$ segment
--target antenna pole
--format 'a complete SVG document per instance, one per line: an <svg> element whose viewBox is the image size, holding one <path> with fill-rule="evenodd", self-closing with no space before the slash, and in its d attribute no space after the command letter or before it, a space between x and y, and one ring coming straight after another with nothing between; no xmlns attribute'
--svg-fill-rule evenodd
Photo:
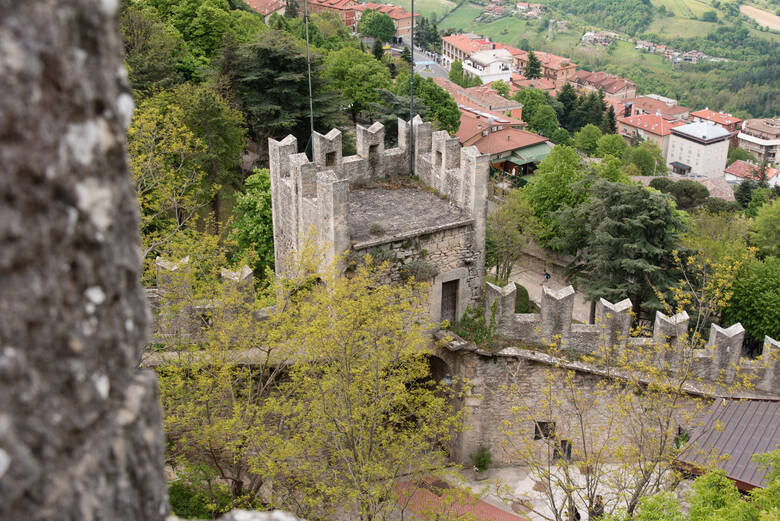
<svg viewBox="0 0 780 521"><path fill-rule="evenodd" d="M310 119L310 135L313 136L314 130L313 107L312 82L311 77L311 66L309 44L309 25L308 4L308 0L304 0L304 16L305 22L306 44L306 54L308 77L308 91L309 97Z"/></svg>
<svg viewBox="0 0 780 521"><path fill-rule="evenodd" d="M411 27L410 46L411 56L410 93L410 107L409 130L409 137L410 141L409 146L409 169L410 175L415 175L414 168L414 128L413 124L414 112L414 29L415 23L414 0L411 0Z"/></svg>

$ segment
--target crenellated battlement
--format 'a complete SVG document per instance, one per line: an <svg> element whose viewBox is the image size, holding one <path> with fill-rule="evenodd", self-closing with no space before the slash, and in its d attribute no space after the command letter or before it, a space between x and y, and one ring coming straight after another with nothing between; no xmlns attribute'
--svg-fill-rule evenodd
<svg viewBox="0 0 780 521"><path fill-rule="evenodd" d="M516 287L513 282L503 288L486 282L486 320L494 322L497 333L507 338L534 344L560 343L561 348L583 354L595 354L601 345L618 350L645 344L649 341L671 345L665 355L667 359L657 361L674 366L675 361L669 358L680 352L687 336L690 319L685 311L672 316L657 312L651 337L631 337L632 305L629 299L613 304L602 298L596 305L596 324L578 324L571 321L575 292L571 285L556 291L545 287L543 291L540 314L515 314ZM761 358L754 360L742 356L745 330L739 322L726 329L713 323L704 348L694 350L693 370L697 377L712 381L721 380L732 382L738 372L754 376L757 390L780 394L780 342L766 336Z"/></svg>
<svg viewBox="0 0 780 521"><path fill-rule="evenodd" d="M296 138L290 135L281 141L269 139L269 148L276 272L280 275L289 273L291 261L313 241L328 264L338 258L345 269L344 253L358 253L379 248L392 260L391 282L401 278L414 266L417 272L432 273L431 316L434 320L459 318L468 306L481 300L487 211L488 159L474 147L461 148L458 138L451 138L446 131L433 132L432 125L416 116L411 123L398 119L398 147L385 148L385 127L379 123L356 127L356 155L343 157L342 132L334 128L325 135L315 132L312 137L312 161L298 151ZM409 142L412 129L414 141L411 173ZM442 298L442 285L455 280L458 288L448 285ZM442 312L442 302L453 307ZM454 290L454 296L445 293Z"/></svg>

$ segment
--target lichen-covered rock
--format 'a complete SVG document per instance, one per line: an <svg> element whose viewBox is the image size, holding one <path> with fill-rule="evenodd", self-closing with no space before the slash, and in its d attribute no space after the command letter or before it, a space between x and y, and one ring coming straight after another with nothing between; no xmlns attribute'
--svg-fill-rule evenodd
<svg viewBox="0 0 780 521"><path fill-rule="evenodd" d="M163 520L167 512L162 462L163 444L155 374L143 374L136 369L147 334L147 310L138 275L140 269L137 204L127 170L124 134L134 108L121 62L121 45L116 28L118 0L0 0L0 520Z"/></svg>

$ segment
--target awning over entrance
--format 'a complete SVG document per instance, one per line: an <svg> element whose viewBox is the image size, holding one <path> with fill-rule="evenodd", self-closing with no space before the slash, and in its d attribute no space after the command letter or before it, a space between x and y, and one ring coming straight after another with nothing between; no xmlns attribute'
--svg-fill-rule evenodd
<svg viewBox="0 0 780 521"><path fill-rule="evenodd" d="M524 165L530 163L539 163L550 154L550 147L544 143L540 143L526 148L515 150L508 160L518 165Z"/></svg>

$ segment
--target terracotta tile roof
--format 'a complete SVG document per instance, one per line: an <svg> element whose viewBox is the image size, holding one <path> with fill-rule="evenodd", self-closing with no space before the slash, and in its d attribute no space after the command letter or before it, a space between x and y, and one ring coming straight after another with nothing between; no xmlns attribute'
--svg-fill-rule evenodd
<svg viewBox="0 0 780 521"><path fill-rule="evenodd" d="M529 79L519 74L513 74L511 82L512 85L519 89L528 88L534 88L547 91L551 91L556 89L554 82L546 78Z"/></svg>
<svg viewBox="0 0 780 521"><path fill-rule="evenodd" d="M672 128L687 124L683 121L668 121L661 117L654 114L644 114L635 116L618 118L618 122L644 131L659 136L665 136L670 134Z"/></svg>
<svg viewBox="0 0 780 521"><path fill-rule="evenodd" d="M506 510L501 509L482 500L466 501L460 501L448 500L441 492L452 487L443 481L430 479L422 484L406 482L401 483L396 486L396 492L399 497L399 502L424 521L433 521L440 518L438 514L446 514L455 517L467 516L472 517L478 521L528 521L527 519Z"/></svg>
<svg viewBox="0 0 780 521"><path fill-rule="evenodd" d="M461 122L457 135L462 145L466 146L475 145L482 154L497 154L517 150L546 142L548 139L537 134L516 128L523 124L510 118L478 109L460 106ZM482 135L482 132L489 129L490 117L494 118L491 126L496 127L500 126L504 128L493 132L489 132L487 136Z"/></svg>
<svg viewBox="0 0 780 521"><path fill-rule="evenodd" d="M332 9L343 10L353 10L358 8L359 4L353 0L308 0L310 3L324 7Z"/></svg>
<svg viewBox="0 0 780 521"><path fill-rule="evenodd" d="M591 86L597 89L600 88L606 92L612 94L620 91L625 88L636 88L634 83L624 78L603 72L591 72L580 70L574 73L571 79L572 83L578 84L582 86Z"/></svg>
<svg viewBox="0 0 780 521"><path fill-rule="evenodd" d="M491 110L510 110L522 106L519 102L507 99L500 95L488 85L481 85L464 89L467 94L478 101L484 106L489 108Z"/></svg>
<svg viewBox="0 0 780 521"><path fill-rule="evenodd" d="M447 42L456 48L465 53L470 55L473 52L483 50L492 49L495 44L486 39L477 37L469 34L453 34L442 38L443 41Z"/></svg>
<svg viewBox="0 0 780 521"><path fill-rule="evenodd" d="M533 51L536 56L545 67L553 69L562 69L576 66L570 59L542 51Z"/></svg>
<svg viewBox="0 0 780 521"><path fill-rule="evenodd" d="M371 9L387 15L394 20L398 20L412 17L411 12L407 11L401 7L389 4L365 3L354 6L355 10L363 11L367 9ZM413 16L420 16L418 12Z"/></svg>
<svg viewBox="0 0 780 521"><path fill-rule="evenodd" d="M744 491L767 485L764 481L768 469L761 468L752 460L752 456L774 450L780 443L780 401L762 400L737 400L721 399L713 404L704 425L693 434L694 441L676 460L690 468L700 470L710 463L711 453L718 456L716 465L723 470L729 478L735 481L739 489Z"/></svg>
<svg viewBox="0 0 780 521"><path fill-rule="evenodd" d="M699 118L711 121L721 125L731 125L735 123L741 123L742 120L729 114L721 112L717 112L707 109L699 110L691 113L691 116L699 117Z"/></svg>
<svg viewBox="0 0 780 521"><path fill-rule="evenodd" d="M690 111L690 108L685 107L678 105L670 105L660 100L659 100L645 96L641 96L625 100L625 103L633 103L634 106L649 114L656 114L660 113L661 116L676 116Z"/></svg>
<svg viewBox="0 0 780 521"><path fill-rule="evenodd" d="M759 179L757 173L756 173L758 166L742 160L735 161L724 170L724 173L733 175L744 179L755 180ZM766 175L767 179L772 179L778 174L778 170L774 168L768 167L766 169Z"/></svg>
<svg viewBox="0 0 780 521"><path fill-rule="evenodd" d="M246 3L253 9L259 13L263 15L267 15L271 13L284 7L285 5L284 0L246 0Z"/></svg>

